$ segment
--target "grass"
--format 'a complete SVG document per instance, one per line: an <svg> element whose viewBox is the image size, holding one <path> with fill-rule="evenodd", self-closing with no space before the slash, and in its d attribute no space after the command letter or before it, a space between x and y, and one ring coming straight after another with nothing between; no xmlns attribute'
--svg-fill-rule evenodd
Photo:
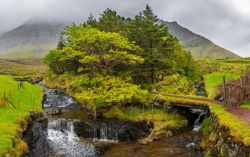
<svg viewBox="0 0 250 157"><path fill-rule="evenodd" d="M221 62L230 63L245 64L250 64L250 58L232 58L228 59L220 59L219 61Z"/></svg>
<svg viewBox="0 0 250 157"><path fill-rule="evenodd" d="M242 72L240 71L229 72L225 71L227 72L216 72L209 74L208 73L205 77L206 89L208 93L208 98L212 98L211 99L215 97L217 93L217 87L221 84L223 83L223 76L227 77L226 78L226 80L233 80L237 79L241 76Z"/></svg>
<svg viewBox="0 0 250 157"><path fill-rule="evenodd" d="M183 95L194 95L194 92L195 90L192 83L184 76L182 76L178 74L175 74L164 78L164 80L159 82L155 85L158 90L156 91L163 94Z"/></svg>
<svg viewBox="0 0 250 157"><path fill-rule="evenodd" d="M145 109L134 106L131 106L126 108L122 108L117 106L113 106L110 110L105 113L104 112L104 117L107 118L118 119L136 121L141 121L152 122L154 123L154 127L150 134L147 138L143 139L143 143L146 142L152 141L154 137L156 137L159 135L163 135L166 137L172 136L174 133L173 131L180 129L188 125L188 120L177 112L167 113L161 109L154 109L153 111L150 109Z"/></svg>
<svg viewBox="0 0 250 157"><path fill-rule="evenodd" d="M250 100L246 101L242 104L241 103L240 107L246 109L250 109Z"/></svg>
<svg viewBox="0 0 250 157"><path fill-rule="evenodd" d="M24 88L18 91L18 82L14 81L14 79L10 76L4 75L0 75L0 100L1 98L0 105L0 143L0 156L4 156L8 154L11 156L20 156L22 152L26 147L26 144L21 140L19 136L22 131L21 125L25 125L29 116L30 111L36 111L41 112L42 110L41 104L43 95L43 93L40 87L28 83L24 83L23 86ZM8 105L4 106L3 102L4 92L17 108ZM11 92L11 97L10 95Z"/></svg>
<svg viewBox="0 0 250 157"><path fill-rule="evenodd" d="M181 98L165 97L165 100L172 103L188 104L197 105L202 106L200 105L208 106L210 110L210 112L214 114L217 118L220 125L225 127L229 129L230 130L230 134L235 140L243 142L245 146L250 146L250 127L248 123L244 121L240 120L234 115L226 111L225 107L220 105L216 104L210 102L193 100L185 98Z"/></svg>
<svg viewBox="0 0 250 157"><path fill-rule="evenodd" d="M30 59L14 60L0 59L0 74L14 75L25 76L40 76L45 73L46 69L46 67L42 65L41 60L37 59Z"/></svg>

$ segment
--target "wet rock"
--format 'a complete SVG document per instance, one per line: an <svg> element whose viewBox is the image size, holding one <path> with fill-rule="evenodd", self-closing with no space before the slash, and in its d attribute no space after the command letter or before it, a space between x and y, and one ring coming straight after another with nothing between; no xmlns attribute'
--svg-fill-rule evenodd
<svg viewBox="0 0 250 157"><path fill-rule="evenodd" d="M54 108L53 108L51 112L52 115L58 115L62 114L62 109L58 107Z"/></svg>
<svg viewBox="0 0 250 157"><path fill-rule="evenodd" d="M74 123L75 131L78 136L84 137L88 138L89 137L93 138L95 134L96 138L100 138L102 129L103 130L107 130L108 134L112 134L112 139L119 138L116 140L123 141L135 141L142 137L143 137L147 136L150 132L150 128L152 128L151 124L147 124L146 122L138 122L122 121L112 120L104 121L100 121L100 120L95 122L87 121L79 121ZM108 128L103 128L103 126L107 127ZM112 129L112 132L108 131Z"/></svg>
<svg viewBox="0 0 250 157"><path fill-rule="evenodd" d="M23 155L23 157L46 157L48 152L50 151L49 148L48 142L46 136L46 127L45 123L47 123L47 118L43 117L44 116L40 113L33 113L30 117L29 122L27 128L23 133L23 138L28 145L29 146L29 150L26 151Z"/></svg>

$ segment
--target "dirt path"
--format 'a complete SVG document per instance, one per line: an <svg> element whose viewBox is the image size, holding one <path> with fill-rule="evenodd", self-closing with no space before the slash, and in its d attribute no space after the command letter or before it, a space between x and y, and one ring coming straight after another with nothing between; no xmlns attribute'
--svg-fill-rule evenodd
<svg viewBox="0 0 250 157"><path fill-rule="evenodd" d="M229 112L235 115L241 120L245 121L250 124L250 110L248 109L235 108L231 108L227 110Z"/></svg>

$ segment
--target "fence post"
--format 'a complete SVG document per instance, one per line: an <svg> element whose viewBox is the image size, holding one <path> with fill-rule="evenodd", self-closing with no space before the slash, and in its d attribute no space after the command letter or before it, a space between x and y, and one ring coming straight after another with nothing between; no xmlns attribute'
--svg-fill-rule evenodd
<svg viewBox="0 0 250 157"><path fill-rule="evenodd" d="M228 105L227 104L227 97L226 84L226 78L224 74L223 79L223 84L224 98L224 106Z"/></svg>
<svg viewBox="0 0 250 157"><path fill-rule="evenodd" d="M240 81L240 97L242 103L244 100L244 93L243 80L241 76Z"/></svg>

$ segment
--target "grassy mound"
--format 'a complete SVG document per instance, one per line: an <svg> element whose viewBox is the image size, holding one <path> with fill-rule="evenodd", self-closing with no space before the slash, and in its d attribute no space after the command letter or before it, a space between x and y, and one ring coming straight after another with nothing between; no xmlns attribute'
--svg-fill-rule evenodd
<svg viewBox="0 0 250 157"><path fill-rule="evenodd" d="M23 150L27 147L25 143L21 140L19 136L22 131L22 126L26 125L29 115L30 111L38 111L38 112L42 111L41 105L43 94L42 90L38 86L27 83L23 83L23 84L20 90L18 90L19 83L15 81L11 76L0 75L0 82L1 80L0 87L0 126L0 156L4 156L8 154L11 156L20 156ZM7 99L11 102L9 103L6 102L6 99L4 99L4 94Z"/></svg>
<svg viewBox="0 0 250 157"><path fill-rule="evenodd" d="M187 119L176 112L168 113L165 112L161 109L145 109L134 106L131 106L126 108L122 108L117 106L113 106L110 110L105 113L104 112L104 117L107 118L118 119L136 121L144 121L149 122L147 123L153 122L154 126L153 130L151 130L151 134L147 137L141 141L143 143L152 141L155 137L159 136L163 136L168 137L173 135L175 131L180 129L188 125L188 121Z"/></svg>

